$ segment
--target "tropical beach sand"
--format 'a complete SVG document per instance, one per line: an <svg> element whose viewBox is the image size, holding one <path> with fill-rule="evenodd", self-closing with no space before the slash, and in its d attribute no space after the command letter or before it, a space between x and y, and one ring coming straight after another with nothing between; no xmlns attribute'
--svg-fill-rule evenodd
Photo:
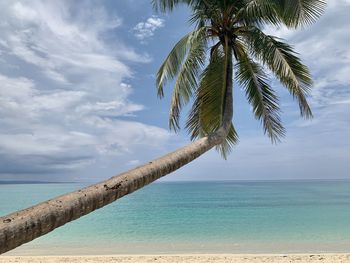
<svg viewBox="0 0 350 263"><path fill-rule="evenodd" d="M226 262L235 263L292 263L290 262L307 263L319 262L328 263L346 263L350 262L350 254L299 254L277 255L252 255L254 254L246 255L199 255L147 255L141 256L141 255L109 256L48 256L42 257L38 256L34 257L8 256L0 257L0 263L132 263L148 263L152 262L163 263L174 263L178 262L199 263L222 263Z"/></svg>

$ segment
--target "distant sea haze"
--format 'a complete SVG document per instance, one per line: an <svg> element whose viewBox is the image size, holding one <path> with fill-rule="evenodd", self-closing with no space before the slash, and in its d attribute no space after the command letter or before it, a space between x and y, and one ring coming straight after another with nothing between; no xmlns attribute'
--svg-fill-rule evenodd
<svg viewBox="0 0 350 263"><path fill-rule="evenodd" d="M199 182L155 183L102 209L60 228L49 234L8 253L17 255L100 254L219 253L285 253L348 252L350 245L350 181L314 181L216 182ZM0 215L4 215L59 195L81 188L85 184L69 183L57 183L44 184L0 184Z"/></svg>

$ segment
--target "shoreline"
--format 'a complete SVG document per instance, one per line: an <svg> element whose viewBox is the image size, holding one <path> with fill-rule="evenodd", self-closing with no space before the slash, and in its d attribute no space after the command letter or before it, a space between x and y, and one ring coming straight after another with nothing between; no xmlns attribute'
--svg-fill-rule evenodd
<svg viewBox="0 0 350 263"><path fill-rule="evenodd" d="M239 263L261 263L265 262L278 263L288 263L292 262L305 263L319 262L330 263L343 263L350 262L350 253L302 253L300 254L179 254L157 255L109 255L87 256L81 256L77 255L73 256L0 256L0 263L33 263L37 262L44 263L61 263L65 262L70 263L131 263L131 262L144 263L154 262L161 263L186 262L195 263L222 263L226 262Z"/></svg>
<svg viewBox="0 0 350 263"><path fill-rule="evenodd" d="M101 243L101 241L96 241L87 245L81 243L80 245L74 243L62 245L60 242L55 243L35 242L26 244L18 248L4 254L4 256L20 257L25 256L103 256L107 255L120 256L135 256L158 255L239 255L291 255L296 254L300 255L313 254L346 254L350 253L350 242L323 242L313 243L300 241L286 242L277 242L253 243L249 242L245 243L232 242L212 243L191 243L185 241L181 243L151 243L146 244L142 243L123 243L113 244Z"/></svg>

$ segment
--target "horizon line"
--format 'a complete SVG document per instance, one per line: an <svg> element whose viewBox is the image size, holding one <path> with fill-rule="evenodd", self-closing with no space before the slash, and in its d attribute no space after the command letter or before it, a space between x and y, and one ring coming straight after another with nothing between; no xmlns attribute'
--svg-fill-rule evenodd
<svg viewBox="0 0 350 263"><path fill-rule="evenodd" d="M322 181L326 182L333 181L350 181L350 178L309 178L305 179L295 178L291 178L287 179L238 179L216 180L174 180L170 181L166 180L159 180L154 183L205 183L234 182L278 182L303 182ZM94 184L108 179L108 178L97 181L52 181L30 180L0 180L0 185L21 184Z"/></svg>

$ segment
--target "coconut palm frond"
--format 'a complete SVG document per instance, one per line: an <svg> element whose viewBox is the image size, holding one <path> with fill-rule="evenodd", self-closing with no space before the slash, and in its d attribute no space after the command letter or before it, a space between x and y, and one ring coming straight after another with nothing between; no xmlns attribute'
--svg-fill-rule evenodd
<svg viewBox="0 0 350 263"><path fill-rule="evenodd" d="M224 99L223 95L225 91L224 78L224 56L220 50L216 49L213 53L209 64L202 74L199 86L195 95L196 97L187 121L186 127L191 136L192 140L206 136L211 133L216 131L221 127L223 119ZM229 133L224 142L217 147L217 148L224 157L228 154L232 146L237 143L238 137L232 124Z"/></svg>
<svg viewBox="0 0 350 263"><path fill-rule="evenodd" d="M307 26L314 23L324 12L327 4L325 0L275 0L277 4L277 11L279 12L280 16L285 24L290 27L294 27L295 28L301 26Z"/></svg>
<svg viewBox="0 0 350 263"><path fill-rule="evenodd" d="M191 5L191 3L196 2L192 0L152 0L152 2L153 6L156 11L165 12L170 12L176 7L180 4L184 4Z"/></svg>
<svg viewBox="0 0 350 263"><path fill-rule="evenodd" d="M181 110L183 106L187 104L192 96L194 90L196 90L198 83L197 79L205 62L207 47L207 42L205 36L205 28L201 28L201 29L194 32L192 34L188 40L190 47L186 58L180 69L174 86L169 117L169 127L175 131L178 131L180 127L179 123L180 115Z"/></svg>
<svg viewBox="0 0 350 263"><path fill-rule="evenodd" d="M301 60L296 56L297 54L292 47L282 41L282 40L272 36L266 35L259 29L256 28L246 32L246 36L252 52L256 58L262 61L267 66L268 66L280 81L298 101L301 115L307 118L312 118L312 113L306 98L312 86L313 82L308 67L301 63Z"/></svg>
<svg viewBox="0 0 350 263"><path fill-rule="evenodd" d="M239 10L236 15L235 21L239 22L245 25L262 25L267 24L280 25L282 21L276 10L276 2L269 0L252 0L246 2Z"/></svg>
<svg viewBox="0 0 350 263"><path fill-rule="evenodd" d="M157 74L156 83L159 98L164 96L164 87L167 83L169 81L173 79L177 76L181 69L184 61L188 52L191 47L193 41L195 41L200 36L204 29L199 29L185 35L174 47L165 60L159 69Z"/></svg>
<svg viewBox="0 0 350 263"><path fill-rule="evenodd" d="M211 61L202 73L200 83L196 92L193 106L190 112L186 127L191 135L191 139L196 139L207 135L211 132L219 128L221 123L223 106L222 101L222 97L224 85L223 70L224 72L224 56L217 50L213 55Z"/></svg>
<svg viewBox="0 0 350 263"><path fill-rule="evenodd" d="M255 117L261 121L266 135L268 135L272 142L278 142L285 134L285 129L282 124L280 117L279 99L273 90L268 84L266 75L263 70L262 66L255 62L247 55L242 48L237 54L239 58L239 63L238 61L235 68L236 70L236 77L242 87L245 91L247 99L252 106Z"/></svg>
<svg viewBox="0 0 350 263"><path fill-rule="evenodd" d="M228 155L232 152L233 147L238 143L238 135L232 123L229 129L229 132L224 141L220 144L216 146L216 149L221 155L224 159L227 159Z"/></svg>

